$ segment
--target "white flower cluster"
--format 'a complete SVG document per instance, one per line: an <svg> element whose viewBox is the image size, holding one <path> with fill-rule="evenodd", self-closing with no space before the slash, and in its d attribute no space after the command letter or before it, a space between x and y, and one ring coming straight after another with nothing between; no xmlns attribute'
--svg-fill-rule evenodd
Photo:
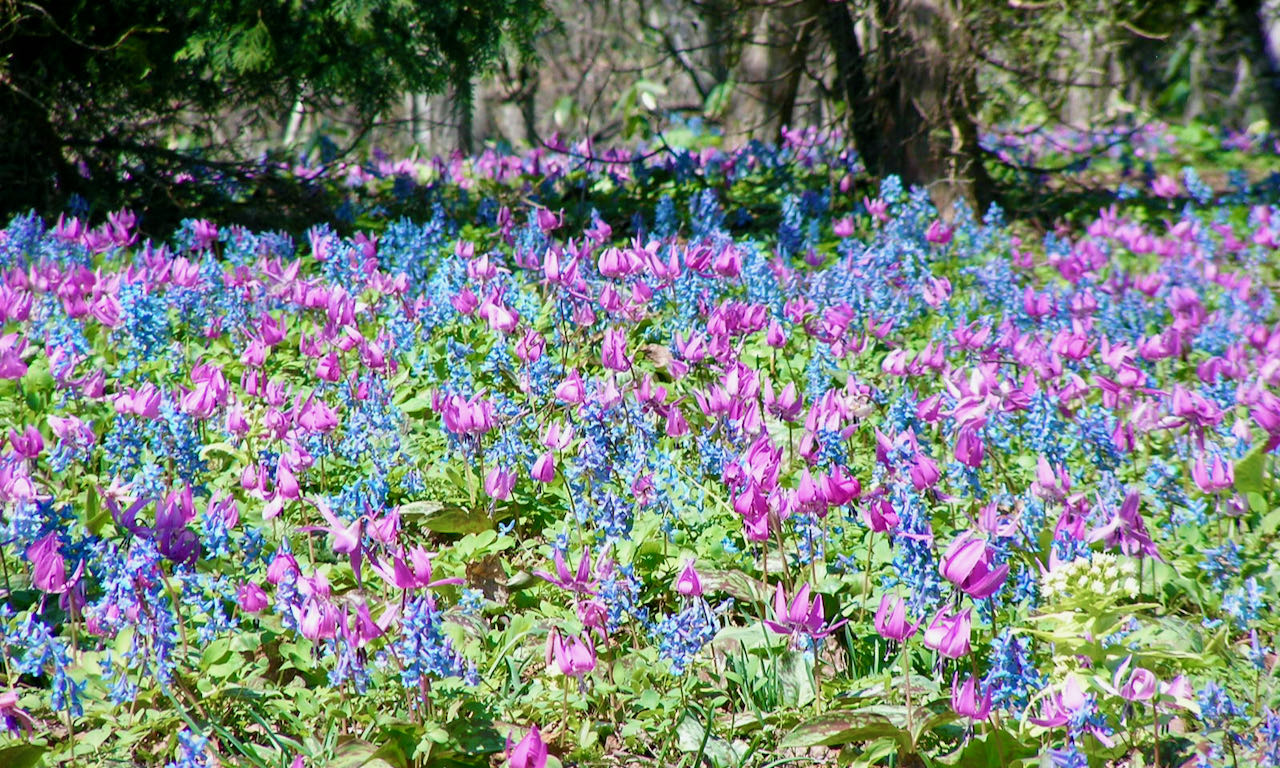
<svg viewBox="0 0 1280 768"><path fill-rule="evenodd" d="M1109 603L1113 603L1125 598L1136 598L1140 592L1137 563L1133 558L1119 557L1111 553L1095 553L1091 559L1080 558L1061 565L1041 577L1041 598L1050 603L1066 600L1084 600Z"/></svg>

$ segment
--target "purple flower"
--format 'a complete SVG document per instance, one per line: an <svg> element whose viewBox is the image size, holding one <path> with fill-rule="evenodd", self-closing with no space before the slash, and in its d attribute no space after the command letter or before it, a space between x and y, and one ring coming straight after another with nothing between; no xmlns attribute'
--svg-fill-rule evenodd
<svg viewBox="0 0 1280 768"><path fill-rule="evenodd" d="M19 695L17 691L11 690L0 694L0 722L7 731L16 735L25 735L29 736L34 732L35 722L29 714L18 707Z"/></svg>
<svg viewBox="0 0 1280 768"><path fill-rule="evenodd" d="M844 619L830 626L825 626L825 613L821 595L816 596L809 602L810 586L805 582L788 604L782 585L778 584L775 593L773 609L774 620L764 620L765 625L775 633L789 635L800 633L807 634L815 639L825 638L848 621Z"/></svg>
<svg viewBox="0 0 1280 768"><path fill-rule="evenodd" d="M921 622L909 625L905 615L905 600L885 594L882 598L874 620L874 625L879 634L886 639L901 642L913 636L917 631Z"/></svg>
<svg viewBox="0 0 1280 768"><path fill-rule="evenodd" d="M1145 523L1139 511L1140 495L1137 491L1131 491L1127 495L1120 508L1109 521L1093 530L1088 537L1089 542L1103 541L1107 547L1117 547L1127 556L1141 557L1148 556L1162 560L1155 545L1146 528Z"/></svg>
<svg viewBox="0 0 1280 768"><path fill-rule="evenodd" d="M510 768L544 768L547 762L548 750L541 738L538 728L535 724L514 748L511 747L508 739L507 757Z"/></svg>
<svg viewBox="0 0 1280 768"><path fill-rule="evenodd" d="M78 580L83 570L83 561L69 578L67 577L65 561L59 551L59 540L56 532L51 532L28 547L26 554L33 567L32 583L38 589L49 594L61 594L71 588Z"/></svg>
<svg viewBox="0 0 1280 768"><path fill-rule="evenodd" d="M947 658L958 659L970 653L971 609L966 609L957 613L950 613L945 609L939 611L927 627L924 637L924 644Z"/></svg>
<svg viewBox="0 0 1280 768"><path fill-rule="evenodd" d="M993 568L993 556L985 541L976 537L973 531L966 531L954 540L946 551L940 570L943 576L955 584L965 593L976 599L988 598L998 590L1004 582L1009 571L1008 563Z"/></svg>
<svg viewBox="0 0 1280 768"><path fill-rule="evenodd" d="M682 595L688 597L698 597L702 595L703 591L699 575L694 568L694 560L689 560L685 564L676 581L675 586L677 592Z"/></svg>
<svg viewBox="0 0 1280 768"><path fill-rule="evenodd" d="M951 695L951 706L956 713L976 721L985 721L989 716L992 706L991 693L989 689L983 693L982 699L978 698L976 690L976 680L973 676L968 678L962 688L958 684L958 673L953 675L953 687Z"/></svg>

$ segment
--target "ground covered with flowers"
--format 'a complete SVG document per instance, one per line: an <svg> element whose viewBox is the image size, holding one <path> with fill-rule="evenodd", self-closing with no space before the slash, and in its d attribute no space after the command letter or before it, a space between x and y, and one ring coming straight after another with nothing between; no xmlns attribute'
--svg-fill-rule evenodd
<svg viewBox="0 0 1280 768"><path fill-rule="evenodd" d="M0 233L0 587L0 764L201 766L696 765L1280 765L1280 701L1275 685L1280 504L1273 451L1280 443L1279 213L1274 186L1240 173L1215 190L1194 170L1159 165L1164 145L1132 164L1112 205L1047 234L1005 221L999 210L941 220L923 192L861 178L856 159L828 137L791 133L783 146L582 161L588 149L351 167L350 238L320 224L298 238L192 220L167 238L144 237L130 212L49 222L19 216ZM427 214L395 219L395 205Z"/></svg>

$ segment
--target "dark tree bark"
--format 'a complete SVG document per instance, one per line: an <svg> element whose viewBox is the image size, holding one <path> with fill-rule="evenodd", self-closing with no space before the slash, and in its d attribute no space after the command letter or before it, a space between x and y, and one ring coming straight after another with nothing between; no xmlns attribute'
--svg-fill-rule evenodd
<svg viewBox="0 0 1280 768"><path fill-rule="evenodd" d="M869 44L864 48L845 4L812 0L836 59L838 87L845 100L848 128L869 170L878 175L897 174L906 184L926 186L943 216L949 216L955 199L962 197L980 211L994 199L994 188L983 164L975 119L976 101L975 58L969 55L970 46L958 13L946 0L875 0Z"/></svg>
<svg viewBox="0 0 1280 768"><path fill-rule="evenodd" d="M1255 89L1273 131L1280 127L1280 64L1272 55L1268 47L1268 20L1264 16L1261 0L1233 0L1232 7L1235 23L1235 33L1243 44L1255 78Z"/></svg>

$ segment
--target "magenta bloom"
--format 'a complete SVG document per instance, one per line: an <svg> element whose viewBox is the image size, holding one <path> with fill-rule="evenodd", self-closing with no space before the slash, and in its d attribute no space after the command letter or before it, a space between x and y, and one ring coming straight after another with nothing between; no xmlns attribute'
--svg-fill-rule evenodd
<svg viewBox="0 0 1280 768"><path fill-rule="evenodd" d="M509 499L515 483L516 478L515 473L496 466L486 474L484 482L484 490L491 497L498 500L505 500Z"/></svg>
<svg viewBox="0 0 1280 768"><path fill-rule="evenodd" d="M956 440L954 452L957 461L971 468L977 468L981 466L985 453L984 442L974 429L964 428L959 431Z"/></svg>
<svg viewBox="0 0 1280 768"><path fill-rule="evenodd" d="M958 673L953 678L953 686L951 696L951 706L956 713L976 721L984 721L989 717L992 706L991 691L988 689L979 700L976 690L976 681L974 677L968 677L962 688L958 684Z"/></svg>
<svg viewBox="0 0 1280 768"><path fill-rule="evenodd" d="M702 595L703 591L699 575L694 568L694 560L686 562L676 581L675 587L677 592L682 595L688 597L698 597Z"/></svg>
<svg viewBox="0 0 1280 768"><path fill-rule="evenodd" d="M35 722L29 714L18 707L19 695L17 691L11 690L0 695L0 722L6 730L15 735L29 735L33 733L35 728Z"/></svg>
<svg viewBox="0 0 1280 768"><path fill-rule="evenodd" d="M44 441L39 431L33 426L27 425L21 434L10 428L9 433L9 442L15 452L24 458L31 459L35 458L44 450Z"/></svg>
<svg viewBox="0 0 1280 768"><path fill-rule="evenodd" d="M28 372L28 365L22 358L22 354L26 347L26 339L14 333L0 337L0 379L21 379Z"/></svg>
<svg viewBox="0 0 1280 768"><path fill-rule="evenodd" d="M625 372L631 369L631 362L626 353L626 334L624 330L614 328L605 331L602 349L602 365L606 368L621 372Z"/></svg>
<svg viewBox="0 0 1280 768"><path fill-rule="evenodd" d="M924 454L917 454L909 470L909 476L913 486L918 491L922 491L935 485L941 477L939 469L933 459Z"/></svg>
<svg viewBox="0 0 1280 768"><path fill-rule="evenodd" d="M866 523L871 530L877 532L885 532L897 527L899 523L899 519L888 498L881 498L866 505L863 510L863 515Z"/></svg>
<svg viewBox="0 0 1280 768"><path fill-rule="evenodd" d="M961 612L953 614L943 609L932 620L926 630L924 637L924 644L947 658L957 659L967 655L970 651L971 610L967 608Z"/></svg>
<svg viewBox="0 0 1280 768"><path fill-rule="evenodd" d="M544 768L547 762L548 750L541 738L538 727L534 726L513 749L508 742L507 758L510 768Z"/></svg>
<svg viewBox="0 0 1280 768"><path fill-rule="evenodd" d="M548 669L554 664L564 676L581 677L595 669L597 662L597 655L589 637L585 640L577 636L570 636L566 641L554 627L548 635L545 659Z"/></svg>
<svg viewBox="0 0 1280 768"><path fill-rule="evenodd" d="M1113 684L1118 694L1127 701L1149 701L1156 695L1159 684L1155 675L1150 671L1141 667L1130 669L1133 658L1129 655L1116 671L1113 677Z"/></svg>
<svg viewBox="0 0 1280 768"><path fill-rule="evenodd" d="M83 562L79 565L74 573L68 579L65 561L60 553L57 532L51 532L28 547L26 554L33 567L32 583L38 589L49 594L60 594L67 591L78 581L83 569Z"/></svg>
<svg viewBox="0 0 1280 768"><path fill-rule="evenodd" d="M874 625L878 633L887 640L902 642L914 635L918 630L920 622L913 624L908 623L905 614L905 600L885 594L882 598L874 620Z"/></svg>
<svg viewBox="0 0 1280 768"><path fill-rule="evenodd" d="M265 591L258 584L251 582L246 582L237 589L237 601L240 609L248 613L257 613L265 609L269 604L269 600Z"/></svg>
<svg viewBox="0 0 1280 768"><path fill-rule="evenodd" d="M1206 464L1204 456L1198 456L1193 464L1191 472L1192 478L1197 487L1206 494L1212 494L1216 492L1231 489L1234 484L1234 466L1215 453Z"/></svg>
<svg viewBox="0 0 1280 768"><path fill-rule="evenodd" d="M777 585L773 608L774 620L764 620L765 625L775 633L789 635L800 633L807 634L816 639L823 639L848 621L844 619L830 626L825 626L825 613L821 595L816 596L809 602L810 587L806 582L800 588L788 605L781 583Z"/></svg>
<svg viewBox="0 0 1280 768"><path fill-rule="evenodd" d="M541 570L534 570L534 575L571 592L588 595L595 594L598 577L607 577L612 571L612 562L606 558L606 551L602 551L594 567L596 579L592 577L591 555L589 548L584 550L577 567L576 573L570 572L562 552L558 549L554 551L554 562L556 574Z"/></svg>
<svg viewBox="0 0 1280 768"><path fill-rule="evenodd" d="M555 478L555 461L553 452L548 450L541 454L532 466L530 474L533 479L543 483L549 483Z"/></svg>
<svg viewBox="0 0 1280 768"><path fill-rule="evenodd" d="M577 371L572 371L554 390L557 399L566 404L581 404L585 399L585 389L583 380Z"/></svg>
<svg viewBox="0 0 1280 768"><path fill-rule="evenodd" d="M977 537L973 531L966 531L954 540L945 553L940 570L942 575L971 597L981 599L989 597L1001 588L1009 571L1008 563L993 567L993 556L985 540Z"/></svg>
<svg viewBox="0 0 1280 768"><path fill-rule="evenodd" d="M1128 493L1120 508L1108 522L1094 529L1088 537L1089 542L1103 541L1107 547L1118 547L1126 556L1141 557L1147 556L1162 560L1155 545L1146 528L1145 523L1139 511L1140 495L1136 490Z"/></svg>

